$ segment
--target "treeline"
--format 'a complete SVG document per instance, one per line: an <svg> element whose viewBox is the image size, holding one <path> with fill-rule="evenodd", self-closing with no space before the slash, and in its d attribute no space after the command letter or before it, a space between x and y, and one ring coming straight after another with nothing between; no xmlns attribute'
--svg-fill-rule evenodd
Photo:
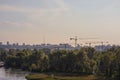
<svg viewBox="0 0 120 80"><path fill-rule="evenodd" d="M106 51L101 52L89 47L90 48L82 48L79 50L72 50L74 51L66 50L58 50L54 51L46 50L35 50L37 49L31 50L27 49L23 50L18 50L12 49L8 51L2 50L1 48L0 53L0 60L5 62L5 67L8 68L17 68L34 72L58 72L71 73L86 74L92 74L107 77L112 79L116 79L119 80L120 78L120 48L118 47L116 48L114 47Z"/></svg>

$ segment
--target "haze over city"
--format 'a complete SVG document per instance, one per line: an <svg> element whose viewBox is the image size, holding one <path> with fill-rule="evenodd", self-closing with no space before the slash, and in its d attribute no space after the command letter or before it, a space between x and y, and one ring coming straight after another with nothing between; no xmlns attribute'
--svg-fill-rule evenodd
<svg viewBox="0 0 120 80"><path fill-rule="evenodd" d="M108 41L111 43L116 44L120 44L120 36L119 38L120 30L120 4L119 6L120 2L119 0L0 0L0 40L1 42L5 42L9 41L13 43L15 42L22 43L37 44L42 43L45 41L47 43L70 43L70 37L79 36L77 37L84 38L95 37L99 38L100 41ZM77 42L80 43L80 42L81 41Z"/></svg>

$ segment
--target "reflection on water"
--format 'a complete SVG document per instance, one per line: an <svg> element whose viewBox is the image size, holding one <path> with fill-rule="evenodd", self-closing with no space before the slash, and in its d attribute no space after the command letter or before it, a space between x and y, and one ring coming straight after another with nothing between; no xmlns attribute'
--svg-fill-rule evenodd
<svg viewBox="0 0 120 80"><path fill-rule="evenodd" d="M2 67L1 69L0 67L0 80L26 80L25 77L27 74L28 76L28 72L24 72L19 70L7 69L6 69Z"/></svg>

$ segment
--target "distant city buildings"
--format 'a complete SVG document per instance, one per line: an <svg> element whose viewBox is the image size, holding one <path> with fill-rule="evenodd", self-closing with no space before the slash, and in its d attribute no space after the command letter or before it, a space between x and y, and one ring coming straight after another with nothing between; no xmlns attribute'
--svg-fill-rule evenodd
<svg viewBox="0 0 120 80"><path fill-rule="evenodd" d="M9 42L10 41L7 41L7 45L10 45Z"/></svg>
<svg viewBox="0 0 120 80"><path fill-rule="evenodd" d="M2 45L2 42L0 42L0 45Z"/></svg>
<svg viewBox="0 0 120 80"><path fill-rule="evenodd" d="M56 50L70 50L79 49L83 46L80 46L79 44L75 47L74 47L71 45L67 43L66 44L62 44L62 43L58 45L56 44L43 44L37 45L39 44L35 45L27 45L24 43L21 45L18 44L20 43L16 43L10 44L8 40L6 44L2 44L4 43L0 42L0 48L8 50L11 49L21 49L19 50L28 49L39 49L37 50L41 49L45 49ZM100 45L93 47L98 51L104 51L113 47L114 46L108 45ZM85 47L84 45L83 47ZM86 47L87 47L87 46L86 45ZM89 46L88 45L88 47L89 47Z"/></svg>

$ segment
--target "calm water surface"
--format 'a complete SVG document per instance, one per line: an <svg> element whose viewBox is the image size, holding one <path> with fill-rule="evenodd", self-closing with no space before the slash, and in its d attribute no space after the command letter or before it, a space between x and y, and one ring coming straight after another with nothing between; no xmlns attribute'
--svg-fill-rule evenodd
<svg viewBox="0 0 120 80"><path fill-rule="evenodd" d="M27 74L28 76L28 72L24 72L19 70L7 69L6 69L2 67L1 69L0 67L0 80L26 80L25 77Z"/></svg>

